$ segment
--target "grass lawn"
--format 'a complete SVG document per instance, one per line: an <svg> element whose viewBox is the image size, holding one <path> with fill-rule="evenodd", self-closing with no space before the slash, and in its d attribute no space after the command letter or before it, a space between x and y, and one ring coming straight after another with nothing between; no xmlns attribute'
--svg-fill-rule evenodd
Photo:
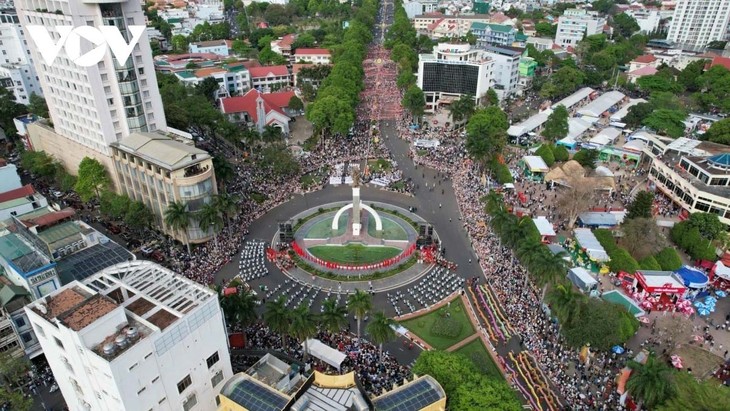
<svg viewBox="0 0 730 411"><path fill-rule="evenodd" d="M368 218L368 234L375 238L382 238L388 240L407 240L408 236L405 230L396 222L386 217L381 215L383 229L380 233L376 230L375 219L370 216Z"/></svg>
<svg viewBox="0 0 730 411"><path fill-rule="evenodd" d="M322 177L312 172L313 173L308 173L303 175L300 179L300 182L303 188L308 188L318 184L322 181Z"/></svg>
<svg viewBox="0 0 730 411"><path fill-rule="evenodd" d="M366 246L359 244L349 244L344 246L336 245L321 245L308 248L308 251L314 256L326 261L345 264L367 264L379 262L399 255L403 251L397 247L374 246Z"/></svg>
<svg viewBox="0 0 730 411"><path fill-rule="evenodd" d="M265 194L254 192L250 194L251 198L257 203L260 204L264 202L268 198Z"/></svg>
<svg viewBox="0 0 730 411"><path fill-rule="evenodd" d="M368 165L370 168L371 172L381 172L390 170L391 166L390 162L382 158L379 158L375 160L368 160Z"/></svg>
<svg viewBox="0 0 730 411"><path fill-rule="evenodd" d="M334 215L332 215L324 219L313 224L305 236L305 238L328 238L344 234L346 230L349 217L349 213L344 213L340 216L339 221L338 230L333 234L331 226Z"/></svg>
<svg viewBox="0 0 730 411"><path fill-rule="evenodd" d="M482 342L481 339L476 339L455 351L455 352L466 356L485 374L491 377L502 379L503 377L498 368L487 351L487 349Z"/></svg>
<svg viewBox="0 0 730 411"><path fill-rule="evenodd" d="M453 345L467 337L475 333L475 331L465 312L465 307L459 298L455 298L448 309L451 314L451 319L462 323L462 329L458 336L454 337L449 337L434 335L431 331L435 322L440 319L440 311L445 307L424 315L415 318L400 322L400 324L421 338L435 349L445 349Z"/></svg>

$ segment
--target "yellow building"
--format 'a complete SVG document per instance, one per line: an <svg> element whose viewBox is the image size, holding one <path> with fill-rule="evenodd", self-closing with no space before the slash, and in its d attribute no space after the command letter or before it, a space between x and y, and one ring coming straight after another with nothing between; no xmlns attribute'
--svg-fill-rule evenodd
<svg viewBox="0 0 730 411"><path fill-rule="evenodd" d="M159 133L138 133L133 133L117 142L111 143L114 168L118 181L118 191L135 200L141 201L149 207L155 216L158 224L163 230L182 242L199 243L205 242L212 238L212 231L202 231L193 218L185 234L172 229L164 223L164 214L171 202L185 203L189 212L197 212L217 194L217 186L211 157L206 151L196 148L191 140L175 139Z"/></svg>

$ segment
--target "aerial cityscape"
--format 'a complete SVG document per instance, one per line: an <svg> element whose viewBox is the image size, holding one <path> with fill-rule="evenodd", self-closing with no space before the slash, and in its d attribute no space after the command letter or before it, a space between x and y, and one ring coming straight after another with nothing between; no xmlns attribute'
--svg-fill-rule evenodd
<svg viewBox="0 0 730 411"><path fill-rule="evenodd" d="M275 411L438 411L597 410L726 411L730 404L730 0L268 0L0 0L0 411L96 410Z"/></svg>

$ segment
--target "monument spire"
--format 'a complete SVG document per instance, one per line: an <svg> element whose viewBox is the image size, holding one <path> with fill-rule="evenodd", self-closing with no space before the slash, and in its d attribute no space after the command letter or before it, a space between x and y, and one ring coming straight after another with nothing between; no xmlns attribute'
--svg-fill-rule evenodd
<svg viewBox="0 0 730 411"><path fill-rule="evenodd" d="M352 232L353 236L359 236L361 228L361 218L360 211L361 207L360 200L360 173L359 168L353 168L352 175L352 190L353 194L352 221Z"/></svg>

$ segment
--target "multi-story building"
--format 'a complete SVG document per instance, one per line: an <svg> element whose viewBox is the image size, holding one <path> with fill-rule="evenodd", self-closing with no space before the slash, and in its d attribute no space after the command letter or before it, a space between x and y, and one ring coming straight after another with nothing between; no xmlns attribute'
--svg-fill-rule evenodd
<svg viewBox="0 0 730 411"><path fill-rule="evenodd" d="M639 131L630 137L643 139L646 143L643 151L650 164L649 180L655 187L688 213L705 212L717 214L721 222L730 226L730 155L727 151L727 146L681 137L675 140L662 138L644 131Z"/></svg>
<svg viewBox="0 0 730 411"><path fill-rule="evenodd" d="M38 150L43 150L60 160L73 173L84 156L94 157L111 169L110 154L110 144L136 131L167 130L164 113L156 79L149 42L143 33L126 62L117 61L111 52L107 52L98 64L86 67L75 64L63 47L53 62L44 61L34 41L28 41L47 102L52 126L41 127L40 122L29 126L28 130ZM61 37L54 27L61 26L115 26L125 38L131 39L130 26L145 26L145 18L139 3L134 1L68 0L16 0L15 5L24 31L30 25L41 25L49 32L54 42Z"/></svg>
<svg viewBox="0 0 730 411"><path fill-rule="evenodd" d="M418 34L422 34L434 39L439 39L447 37L458 37L465 36L471 28L472 24L476 22L487 23L492 22L492 16L484 14L449 16L438 13L432 13L428 14L420 15L414 18L413 24Z"/></svg>
<svg viewBox="0 0 730 411"><path fill-rule="evenodd" d="M17 13L13 10L0 10L0 54L0 82L14 94L16 103L28 105L31 94L43 95L40 83L28 45L28 41L22 28Z"/></svg>
<svg viewBox="0 0 730 411"><path fill-rule="evenodd" d="M15 357L20 357L27 354L31 359L41 353L39 345L23 307L31 301L28 291L24 288L13 284L4 277L0 277L0 353L7 353Z"/></svg>
<svg viewBox="0 0 730 411"><path fill-rule="evenodd" d="M290 85L292 80L291 75L287 67L283 65L273 66L255 67L249 68L250 75L251 77L252 87L263 92L270 91L274 91Z"/></svg>
<svg viewBox="0 0 730 411"><path fill-rule="evenodd" d="M494 61L494 89L500 101L514 93L519 85L519 70L521 58L525 50L519 48L503 46L486 46L485 49L487 57Z"/></svg>
<svg viewBox="0 0 730 411"><path fill-rule="evenodd" d="M47 199L41 194L35 191L32 185L29 184L24 186L6 191L0 194L0 221L5 220L14 216L22 215L37 209L48 207Z"/></svg>
<svg viewBox="0 0 730 411"><path fill-rule="evenodd" d="M216 97L219 98L234 95L238 95L243 94L251 89L251 78L248 70L243 64L224 64L220 66L176 72L175 76L186 85L194 86L200 84L206 77L214 77L219 84L220 88Z"/></svg>
<svg viewBox="0 0 730 411"><path fill-rule="evenodd" d="M403 2L403 7L409 19L413 19L417 16L438 11L439 0L407 0Z"/></svg>
<svg viewBox="0 0 730 411"><path fill-rule="evenodd" d="M510 46L515 42L515 36L517 31L514 27L506 25L494 24L478 22L474 22L471 26L470 31L476 36L477 42L477 46L484 47L491 45Z"/></svg>
<svg viewBox="0 0 730 411"><path fill-rule="evenodd" d="M145 203L155 215L157 225L182 242L193 243L202 243L212 238L211 230L203 230L193 218L186 232L180 232L171 228L165 223L164 214L170 204L174 202L185 204L188 211L195 212L201 209L203 205L211 201L212 196L218 193L211 156L206 152L195 147L192 140L177 139L157 133L134 133L119 141L111 144L115 171L119 177L120 191L133 199Z"/></svg>
<svg viewBox="0 0 730 411"><path fill-rule="evenodd" d="M229 56L229 47L230 49L229 41L225 40L213 40L209 41L203 41L189 44L188 49L190 53L212 53L221 56Z"/></svg>
<svg viewBox="0 0 730 411"><path fill-rule="evenodd" d="M711 1L699 0L678 0L674 12L667 36L667 40L674 42L677 46L687 50L698 51L703 50L709 42L726 39L728 31L728 24L730 20L730 0L715 0Z"/></svg>
<svg viewBox="0 0 730 411"><path fill-rule="evenodd" d="M261 93L257 90L253 89L242 96L224 98L220 100L220 107L221 111L231 122L239 124L245 124L249 127L255 127L261 134L267 125L279 128L284 136L288 136L290 130L289 123L293 117L297 114L290 111L288 107L291 98L296 95L293 91L270 93L267 94Z"/></svg>
<svg viewBox="0 0 730 411"><path fill-rule="evenodd" d="M662 18L658 10L643 8L636 9L630 9L625 12L628 15L634 18L639 26L639 33L648 34L658 31L659 27Z"/></svg>
<svg viewBox="0 0 730 411"><path fill-rule="evenodd" d="M295 50L293 60L297 63L303 62L303 63L326 64L330 64L331 55L329 49L315 48L300 48Z"/></svg>
<svg viewBox="0 0 730 411"><path fill-rule="evenodd" d="M425 94L427 112L433 112L442 104L449 104L463 95L473 96L478 106L484 104L487 91L493 84L494 61L488 57L484 51L472 48L468 43L439 43L432 54L419 54L418 85Z"/></svg>
<svg viewBox="0 0 730 411"><path fill-rule="evenodd" d="M216 293L163 267L148 261L134 261L105 268L83 282L75 281L25 307L26 312L68 407L75 410L209 410L217 408L216 398L224 384L233 375L228 351L226 329Z"/></svg>
<svg viewBox="0 0 730 411"><path fill-rule="evenodd" d="M291 61L292 53L292 45L296 39L296 34L288 34L281 37L276 40L271 41L270 45L272 50L276 53L281 55L287 59L287 61Z"/></svg>
<svg viewBox="0 0 730 411"><path fill-rule="evenodd" d="M567 9L559 19L558 26L556 34L555 43L561 47L574 46L578 44L584 37L602 33L607 22L605 18L593 14L589 14L586 10L580 9Z"/></svg>

